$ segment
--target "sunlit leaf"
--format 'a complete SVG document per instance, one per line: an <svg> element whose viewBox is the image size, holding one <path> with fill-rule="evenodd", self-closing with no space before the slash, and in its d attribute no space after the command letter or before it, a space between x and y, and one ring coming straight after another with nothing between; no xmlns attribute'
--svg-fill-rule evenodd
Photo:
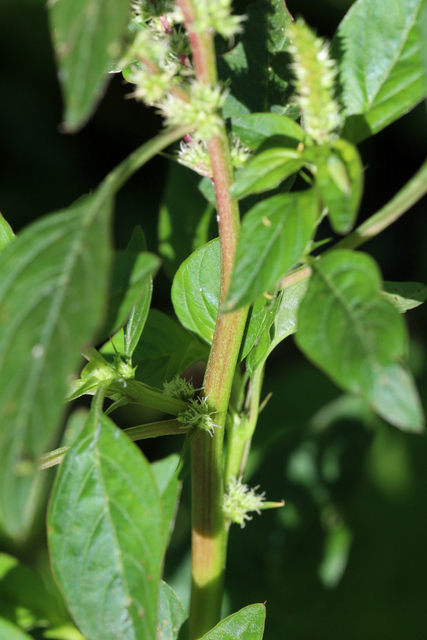
<svg viewBox="0 0 427 640"><path fill-rule="evenodd" d="M216 625L213 629L204 635L201 640L261 640L264 632L265 616L265 606L262 604L253 604L242 609L236 613L229 616Z"/></svg>
<svg viewBox="0 0 427 640"><path fill-rule="evenodd" d="M275 196L259 203L245 216L240 233L234 270L227 300L224 306L226 310L231 310L252 302L261 294L275 287L279 279L302 257L305 248L312 236L317 223L318 211L317 199L314 189Z"/></svg>
<svg viewBox="0 0 427 640"><path fill-rule="evenodd" d="M74 619L85 636L107 640L142 638L154 640L156 635L156 619L157 593L164 548L162 504L150 466L138 449L107 417L93 408L85 427L59 467L48 515L48 535L53 569Z"/></svg>
<svg viewBox="0 0 427 640"><path fill-rule="evenodd" d="M340 59L340 82L342 86L342 99L347 117L344 132L354 143L376 133L414 107L426 94L421 51L422 34L420 16L423 0L358 0L352 6L338 29L333 49Z"/></svg>
<svg viewBox="0 0 427 640"><path fill-rule="evenodd" d="M400 363L407 353L407 339L403 319L392 305L380 296L381 278L375 262L365 254L341 250L336 250L313 263L314 271L306 294L300 305L298 316L297 344L310 359L323 370L341 387L368 400L372 407L380 416L401 429L416 431L422 429L424 420L420 402L411 376Z"/></svg>

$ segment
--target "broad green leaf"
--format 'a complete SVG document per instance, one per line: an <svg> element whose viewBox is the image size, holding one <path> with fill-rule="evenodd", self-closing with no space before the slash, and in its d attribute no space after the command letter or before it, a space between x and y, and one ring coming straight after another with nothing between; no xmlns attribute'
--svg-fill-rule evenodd
<svg viewBox="0 0 427 640"><path fill-rule="evenodd" d="M156 310L151 310L149 314L140 340L134 352L132 360L133 366L137 366L136 379L156 387L162 388L163 382L169 381L176 375L180 375L191 365L200 360L206 361L209 353L208 348L197 339L189 334L178 324L166 315Z"/></svg>
<svg viewBox="0 0 427 640"><path fill-rule="evenodd" d="M265 606L262 604L253 604L242 609L236 613L229 616L216 625L213 629L204 635L201 640L261 640L264 632L265 618Z"/></svg>
<svg viewBox="0 0 427 640"><path fill-rule="evenodd" d="M267 139L274 136L278 136L282 138L285 146L297 148L298 143L304 139L304 131L295 121L288 117L274 113L254 113L246 115L232 118L231 123L233 131L245 145L252 149L256 149Z"/></svg>
<svg viewBox="0 0 427 640"><path fill-rule="evenodd" d="M139 295L132 307L124 329L123 338L124 336L123 355L130 359L142 333L148 314L151 302L153 285L151 277L141 287L139 291ZM138 253L146 251L146 243L144 234L140 226L136 226L126 250L129 253Z"/></svg>
<svg viewBox="0 0 427 640"><path fill-rule="evenodd" d="M151 467L159 492L162 501L164 518L164 532L165 550L174 527L176 513L178 506L178 502L181 485L178 479L177 469L179 462L179 456L174 454L152 464Z"/></svg>
<svg viewBox="0 0 427 640"><path fill-rule="evenodd" d="M104 339L118 330L123 325L135 306L142 302L144 296L151 300L151 278L159 268L160 262L158 257L150 253L131 253L127 251L116 251L114 255L110 289L107 321L101 335ZM144 299L144 310L147 303Z"/></svg>
<svg viewBox="0 0 427 640"><path fill-rule="evenodd" d="M157 487L149 464L134 444L103 414L93 408L84 429L60 465L51 500L48 518L48 538L54 572L72 615L83 634L89 638L108 640L144 638L154 640L156 633L157 590L160 577L164 546L162 506Z"/></svg>
<svg viewBox="0 0 427 640"><path fill-rule="evenodd" d="M290 19L282 0L259 0L248 6L245 12L247 19L244 24L244 31L237 45L230 51L219 58L218 67L220 78L231 82L231 90L224 108L224 117L239 116L254 112L273 111L280 113L298 114L298 110L289 105L292 90L288 81L290 73L287 57L283 55L287 47L286 27Z"/></svg>
<svg viewBox="0 0 427 640"><path fill-rule="evenodd" d="M79 351L93 336L100 323L104 309L110 260L109 229L112 200L100 189L92 196L81 200L68 210L48 216L28 227L0 256L0 414L1 418L0 445L0 520L5 531L14 538L25 535L32 522L45 476L36 471L39 456L49 448L63 411L62 402L67 390L67 378L80 361Z"/></svg>
<svg viewBox="0 0 427 640"><path fill-rule="evenodd" d="M359 208L362 195L363 181L363 166L357 150L354 146L345 140L337 139L330 147L312 147L317 150L316 167L316 180L323 202L327 206L332 227L338 233L346 233L353 227Z"/></svg>
<svg viewBox="0 0 427 640"><path fill-rule="evenodd" d="M296 342L306 356L322 369L342 388L366 399L380 416L399 428L412 431L420 431L423 426L422 410L412 378L399 362L406 356L407 340L403 319L392 305L380 297L381 278L376 263L366 254L337 249L313 263L314 273L310 281L307 292L299 308Z"/></svg>
<svg viewBox="0 0 427 640"><path fill-rule="evenodd" d="M188 616L183 606L178 597L170 586L161 579L159 586L158 607L157 612L158 622L156 640L179 640L181 630L186 622Z"/></svg>
<svg viewBox="0 0 427 640"><path fill-rule="evenodd" d="M0 253L11 243L15 236L12 229L9 224L2 215L0 212Z"/></svg>
<svg viewBox="0 0 427 640"><path fill-rule="evenodd" d="M209 234L211 224L214 219L214 205L208 203L200 192L198 184L201 180L195 173L174 162L171 167L160 212L158 229L159 241L159 252L163 260L163 265L168 276L172 279L181 263L196 249L207 242L210 238Z"/></svg>
<svg viewBox="0 0 427 640"><path fill-rule="evenodd" d="M344 131L345 136L356 142L376 133L404 114L418 103L426 95L421 52L421 33L420 16L423 0L358 0L352 6L338 29L334 46L334 50L340 58L340 81L342 88L341 98L344 104L347 118Z"/></svg>
<svg viewBox="0 0 427 640"><path fill-rule="evenodd" d="M409 282L405 283L391 282L384 282L381 296L393 304L397 308L400 313L404 313L408 310L415 308L423 303L427 298L427 289L426 284Z"/></svg>
<svg viewBox="0 0 427 640"><path fill-rule="evenodd" d="M240 233L235 265L225 310L229 311L254 301L260 294L274 288L278 280L302 257L305 248L312 236L316 226L318 217L318 208L317 199L314 189L275 196L259 203L245 216Z"/></svg>
<svg viewBox="0 0 427 640"><path fill-rule="evenodd" d="M278 147L268 149L255 156L238 176L230 191L233 198L240 199L252 193L260 193L275 188L282 182L291 175L299 171L304 165L304 158L297 150Z"/></svg>
<svg viewBox="0 0 427 640"><path fill-rule="evenodd" d="M21 630L16 626L12 623L6 619L0 618L0 640L32 640L32 636L29 635Z"/></svg>
<svg viewBox="0 0 427 640"><path fill-rule="evenodd" d="M128 0L55 0L50 0L48 4L50 8L50 25L59 72L58 76L61 83L65 102L64 127L66 131L75 131L87 122L103 93L108 82L107 65L119 57L128 22L130 18L130 8Z"/></svg>
<svg viewBox="0 0 427 640"><path fill-rule="evenodd" d="M185 328L201 337L208 343L212 343L218 309L220 286L220 247L219 240L215 239L199 248L186 260L182 263L175 276L172 287L172 300L176 315Z"/></svg>

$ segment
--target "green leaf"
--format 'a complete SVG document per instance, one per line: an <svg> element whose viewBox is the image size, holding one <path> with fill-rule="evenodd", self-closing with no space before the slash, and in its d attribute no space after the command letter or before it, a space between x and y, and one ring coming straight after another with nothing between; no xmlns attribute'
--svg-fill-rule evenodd
<svg viewBox="0 0 427 640"><path fill-rule="evenodd" d="M67 454L59 469L52 495L48 517L48 536L53 569L74 619L85 637L109 640L142 638L154 640L156 633L156 615L158 583L160 576L164 546L162 506L157 487L149 464L134 444L102 413L93 408L84 429Z"/></svg>
<svg viewBox="0 0 427 640"><path fill-rule="evenodd" d="M308 286L308 280L303 280L283 290L279 294L279 301L277 310L274 315L273 332L269 353L283 340L297 331L297 319L299 306L306 293Z"/></svg>
<svg viewBox="0 0 427 640"><path fill-rule="evenodd" d="M207 347L194 337L189 334L178 324L166 315L156 310L151 310L149 314L140 340L134 352L132 360L133 366L138 366L135 378L160 389L165 381L169 381L176 375L180 375L191 365L200 360L206 361L209 354Z"/></svg>
<svg viewBox="0 0 427 640"><path fill-rule="evenodd" d="M208 241L211 223L214 218L214 207L207 203L200 191L198 185L200 178L193 172L177 163L173 163L171 167L160 212L158 229L159 241L159 252L163 259L164 267L168 276L172 279L181 263L196 249Z"/></svg>
<svg viewBox="0 0 427 640"><path fill-rule="evenodd" d="M289 103L292 90L288 81L290 74L288 59L283 54L287 47L286 28L290 18L286 11L282 0L259 0L248 6L245 12L247 19L244 25L244 31L237 45L218 60L218 71L221 79L231 83L231 92L227 98L223 113L226 118L255 112L274 111L282 114L297 115L299 110Z"/></svg>
<svg viewBox="0 0 427 640"><path fill-rule="evenodd" d="M102 331L102 339L114 333L123 325L133 310L139 315L144 314L147 306L148 297L148 308L151 298L151 278L159 268L160 262L158 257L150 253L136 253L125 251L115 251L114 258L109 298L108 314L106 325Z"/></svg>
<svg viewBox="0 0 427 640"><path fill-rule="evenodd" d="M201 640L261 640L264 632L265 618L265 606L262 604L253 604L242 609L236 613L229 616L216 625L213 629L204 635Z"/></svg>
<svg viewBox="0 0 427 640"><path fill-rule="evenodd" d="M243 221L238 244L235 265L225 310L229 311L253 302L260 294L274 288L279 280L289 268L296 264L303 254L306 246L313 234L318 219L318 205L314 189L275 196L259 203L248 212Z"/></svg>
<svg viewBox="0 0 427 640"><path fill-rule="evenodd" d="M376 133L404 114L422 100L426 93L422 67L420 11L424 0L358 0L351 8L338 29L334 46L334 50L340 58L340 80L342 87L342 98L347 118L344 131L345 136L356 142Z"/></svg>
<svg viewBox="0 0 427 640"><path fill-rule="evenodd" d="M187 621L187 614L183 606L178 597L170 586L162 580L159 585L158 607L157 612L158 623L156 640L179 640L181 630Z"/></svg>
<svg viewBox="0 0 427 640"><path fill-rule="evenodd" d="M28 227L0 256L0 413L2 427L0 433L0 519L5 532L14 537L24 536L31 524L46 475L37 473L38 457L50 447L63 410L62 402L67 390L67 378L80 361L79 350L92 338L102 319L110 258L109 230L112 201L105 191L99 190L93 196L82 199L69 210L48 216Z"/></svg>
<svg viewBox="0 0 427 640"><path fill-rule="evenodd" d="M220 286L220 247L219 240L215 239L199 248L186 260L182 263L175 276L172 287L172 300L176 315L185 328L199 336L208 343L212 343L218 309Z"/></svg>
<svg viewBox="0 0 427 640"><path fill-rule="evenodd" d="M2 215L0 212L0 253L11 243L15 236L12 229L9 224Z"/></svg>
<svg viewBox="0 0 427 640"><path fill-rule="evenodd" d="M257 342L264 325L265 317L268 312L267 305L267 299L261 294L255 301L249 312L245 330L244 338L242 344L240 356L240 360L243 360L248 354Z"/></svg>
<svg viewBox="0 0 427 640"><path fill-rule="evenodd" d="M49 593L41 576L35 570L20 564L16 558L4 553L0 553L0 618L5 618L23 628L31 628L35 626L45 626L46 620L57 623L62 620L56 599Z"/></svg>
<svg viewBox="0 0 427 640"><path fill-rule="evenodd" d="M409 282L405 283L391 282L384 282L381 296L393 304L397 308L400 313L404 313L408 310L415 308L423 303L427 298L427 289L426 284Z"/></svg>
<svg viewBox="0 0 427 640"><path fill-rule="evenodd" d="M315 159L316 167L316 182L319 188L321 197L328 210L333 229L338 233L346 233L353 227L359 208L362 195L363 183L363 166L357 150L354 146L345 140L337 139L330 147L316 147L317 155ZM308 149L308 153L312 150Z"/></svg>
<svg viewBox="0 0 427 640"><path fill-rule="evenodd" d="M252 149L256 149L267 139L274 136L280 136L284 142L284 146L297 147L299 142L304 139L304 131L295 121L288 117L274 113L253 113L251 114L232 118L231 123L232 129L244 144Z"/></svg>
<svg viewBox="0 0 427 640"><path fill-rule="evenodd" d="M55 0L50 0L50 27L59 71L58 75L60 80L65 102L64 129L69 132L75 131L86 123L103 94L108 81L107 66L120 55L127 25L130 18L129 0Z"/></svg>
<svg viewBox="0 0 427 640"><path fill-rule="evenodd" d="M406 356L407 340L403 319L390 303L380 297L381 278L376 263L368 255L344 250L336 250L313 263L314 273L310 281L308 290L299 308L296 342L306 356L322 369L342 388L366 399L380 416L401 429L419 432L423 426L423 413L411 375L398 363Z"/></svg>
<svg viewBox="0 0 427 640"><path fill-rule="evenodd" d="M0 618L0 640L32 640L33 637L22 631L12 623L7 620Z"/></svg>
<svg viewBox="0 0 427 640"><path fill-rule="evenodd" d="M242 198L252 193L260 193L275 188L289 176L299 171L304 165L304 158L297 150L278 147L268 149L255 156L238 176L230 191L232 197L238 199Z"/></svg>
<svg viewBox="0 0 427 640"><path fill-rule="evenodd" d="M178 503L181 484L178 479L177 469L179 462L179 457L176 453L169 456L152 464L151 467L158 489L162 502L164 518L164 531L165 551L173 530Z"/></svg>

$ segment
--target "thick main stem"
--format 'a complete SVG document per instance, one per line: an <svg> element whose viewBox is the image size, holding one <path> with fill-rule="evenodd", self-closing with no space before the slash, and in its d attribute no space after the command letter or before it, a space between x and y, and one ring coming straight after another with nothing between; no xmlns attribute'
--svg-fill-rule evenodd
<svg viewBox="0 0 427 640"><path fill-rule="evenodd" d="M216 624L220 618L226 553L227 529L222 509L223 491L223 443L225 424L232 383L247 316L247 307L230 314L219 313L204 381L204 392L211 411L215 412L215 422L219 427L210 438L206 433L199 433L193 440L191 449L192 467L192 586L190 610L190 640L199 638ZM221 250L221 288L219 310L225 301L231 278L237 244L240 221L237 203L230 198L229 191L233 178L233 173L227 137L224 126L220 133L207 141L216 196ZM183 12L192 50L193 61L198 81L210 84L217 83L217 76L212 32L197 33L191 29L196 16L192 0L176 0Z"/></svg>

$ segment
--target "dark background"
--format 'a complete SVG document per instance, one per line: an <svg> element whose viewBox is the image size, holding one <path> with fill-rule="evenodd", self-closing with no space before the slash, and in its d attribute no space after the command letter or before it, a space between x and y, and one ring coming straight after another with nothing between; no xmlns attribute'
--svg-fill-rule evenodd
<svg viewBox="0 0 427 640"><path fill-rule="evenodd" d="M418 640L427 637L427 436L406 435L378 420L371 424L357 403L316 429L312 418L324 405L340 395L339 390L305 360L289 340L274 353L267 372L264 390L274 394L261 416L248 469L252 484L260 484L270 500L286 499L286 508L258 516L242 530L235 526L231 532L225 609L228 613L254 601L267 602L266 640ZM48 29L47 13L42 0L0 0L0 210L16 232L40 216L63 208L98 185L106 173L162 126L157 116L132 100L123 99L131 90L119 76L114 77L94 117L83 130L72 136L60 132L62 106ZM426 145L426 109L424 104L360 146L366 181L360 221L377 211L407 182L424 160ZM363 248L379 261L385 280L426 281L427 218L425 198L390 229ZM157 216L169 164L164 158L156 158L127 184L117 197L114 236L116 246L124 249L136 224L143 225L150 251L156 251ZM294 15L302 14L320 35L331 37L350 3L346 0L289 0L288 7ZM166 576L184 599L188 568L188 486L184 486L184 498L166 567ZM421 307L406 314L411 337L410 363L426 407L427 385L425 310ZM41 566L45 552L42 532L26 548L13 550L30 566ZM155 278L154 306L168 311L170 282L163 273ZM154 444L146 451L151 458L162 457L173 445Z"/></svg>

